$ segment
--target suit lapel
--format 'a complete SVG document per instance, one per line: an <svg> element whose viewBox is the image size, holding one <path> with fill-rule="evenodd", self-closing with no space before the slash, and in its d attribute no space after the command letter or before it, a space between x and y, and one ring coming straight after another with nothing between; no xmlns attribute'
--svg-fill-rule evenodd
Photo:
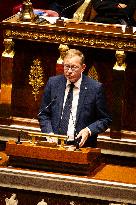
<svg viewBox="0 0 136 205"><path fill-rule="evenodd" d="M79 101L77 109L76 123L77 123L79 116L82 111L81 109L84 102L85 96L87 95L88 89L86 77L83 75L83 78L81 84L79 97Z"/></svg>

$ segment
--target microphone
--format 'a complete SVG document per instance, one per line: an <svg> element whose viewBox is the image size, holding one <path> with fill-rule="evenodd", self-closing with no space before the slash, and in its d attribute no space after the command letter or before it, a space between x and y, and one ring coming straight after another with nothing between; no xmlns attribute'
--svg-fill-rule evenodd
<svg viewBox="0 0 136 205"><path fill-rule="evenodd" d="M79 3L84 2L84 0L78 0L78 1L62 9L62 10L59 15L59 19L56 20L56 25L59 26L64 26L64 19L61 18L63 13L65 13L63 12L71 8Z"/></svg>
<svg viewBox="0 0 136 205"><path fill-rule="evenodd" d="M24 134L23 129L26 127L24 126L23 126L20 131L19 136L18 134L18 139L16 143L17 144L21 144L22 142L21 143L21 138L22 138ZM57 96L55 96L47 106L43 109L41 109L41 110L38 114L37 116L39 116L42 112L43 111L49 108L52 103L57 99ZM27 123L27 125L32 122L35 118L35 117L31 119L30 122Z"/></svg>
<svg viewBox="0 0 136 205"><path fill-rule="evenodd" d="M39 116L44 110L45 112L47 108L48 109L55 100L56 102L57 96L55 96L51 101L45 108L41 109L41 111L36 115Z"/></svg>

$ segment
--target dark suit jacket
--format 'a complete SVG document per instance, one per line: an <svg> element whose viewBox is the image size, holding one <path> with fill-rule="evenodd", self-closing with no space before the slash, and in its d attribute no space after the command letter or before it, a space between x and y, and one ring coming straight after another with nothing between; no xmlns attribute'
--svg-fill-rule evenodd
<svg viewBox="0 0 136 205"><path fill-rule="evenodd" d="M133 18L134 12L136 8L136 0L92 0L92 3L93 7L97 13L97 15L93 21L97 22L106 23L116 23L123 24L122 20L124 20L129 26L134 25L135 25L135 22ZM116 6L120 3L128 5L127 6L126 8L119 8Z"/></svg>
<svg viewBox="0 0 136 205"><path fill-rule="evenodd" d="M92 133L92 134L89 138L85 146L90 146L95 147L98 133L102 133L103 132L107 129L111 122L111 119L107 111L105 98L104 95L103 88L102 84L84 75L83 76L82 82L81 84L79 97L79 101L77 109L76 125L75 125L77 133L82 129L88 126ZM59 124L60 122L63 105L64 96L66 84L66 78L62 75L59 76L51 77L48 82L45 88L41 105L39 117L38 117L42 133L43 132L49 133L52 132L59 134ZM50 106L46 109L46 108L50 103L51 102L52 102Z"/></svg>

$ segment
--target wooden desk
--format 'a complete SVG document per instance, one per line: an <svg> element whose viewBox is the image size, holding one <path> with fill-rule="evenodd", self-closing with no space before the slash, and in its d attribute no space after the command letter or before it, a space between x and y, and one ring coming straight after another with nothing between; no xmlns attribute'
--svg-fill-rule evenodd
<svg viewBox="0 0 136 205"><path fill-rule="evenodd" d="M69 21L66 22L64 27L59 27L55 25L47 24L40 24L38 25L34 23L29 23L19 22L17 16L14 16L2 22L2 25L4 33L4 38L22 39L45 42L49 42L66 44L70 44L74 45L91 47L98 48L110 49L119 50L121 49L125 51L131 51L135 52L136 50L136 32L134 33L133 34L132 27L127 33L127 28L125 32L123 31L123 27L120 25L99 24L91 23L84 23Z"/></svg>

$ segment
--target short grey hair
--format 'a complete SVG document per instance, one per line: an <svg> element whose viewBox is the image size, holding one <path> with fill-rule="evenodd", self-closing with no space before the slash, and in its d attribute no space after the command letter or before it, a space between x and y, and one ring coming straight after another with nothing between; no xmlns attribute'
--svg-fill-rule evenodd
<svg viewBox="0 0 136 205"><path fill-rule="evenodd" d="M84 58L85 60L84 54L80 51L76 49L69 49L66 53L65 58L64 56L64 60L68 58L73 58L71 57L79 56L81 60L81 64L84 64Z"/></svg>

